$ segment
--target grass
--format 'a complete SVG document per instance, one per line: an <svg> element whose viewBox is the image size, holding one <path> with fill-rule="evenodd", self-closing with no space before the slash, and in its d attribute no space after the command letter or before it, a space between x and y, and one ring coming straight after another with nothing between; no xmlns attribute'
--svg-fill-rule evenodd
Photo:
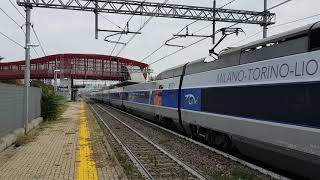
<svg viewBox="0 0 320 180"><path fill-rule="evenodd" d="M220 180L254 180L258 178L244 169L240 168L232 168L232 170L230 171L225 171L219 170L213 171L209 174L211 178L209 179Z"/></svg>
<svg viewBox="0 0 320 180"><path fill-rule="evenodd" d="M135 178L137 178L137 174L140 174L133 165L131 161L127 156L122 154L118 152L115 152L115 155L117 159L121 165L124 171L124 172L130 179L134 177Z"/></svg>
<svg viewBox="0 0 320 180"><path fill-rule="evenodd" d="M214 180L212 179L217 180L224 179L223 173L224 174L223 172L219 170L214 170L216 171L211 171L209 175L211 178L209 179L211 179Z"/></svg>
<svg viewBox="0 0 320 180"><path fill-rule="evenodd" d="M244 169L232 169L231 174L231 178L237 180L254 180L255 178L256 177L252 174L251 174Z"/></svg>
<svg viewBox="0 0 320 180"><path fill-rule="evenodd" d="M29 143L35 141L35 140L41 131L45 129L51 128L53 127L49 125L51 124L50 122L52 121L44 121L40 123L39 126L33 129L26 134L22 135L19 135L14 143L15 148L16 147L19 147ZM62 113L66 110L66 104L61 104L61 106L58 111L57 117L56 119L65 119L63 118L57 118L59 117L60 117Z"/></svg>
<svg viewBox="0 0 320 180"><path fill-rule="evenodd" d="M40 130L49 129L53 128L52 127L50 122L48 121L42 121L39 125Z"/></svg>
<svg viewBox="0 0 320 180"><path fill-rule="evenodd" d="M172 140L168 139L161 139L160 141L159 139L159 144L167 144Z"/></svg>

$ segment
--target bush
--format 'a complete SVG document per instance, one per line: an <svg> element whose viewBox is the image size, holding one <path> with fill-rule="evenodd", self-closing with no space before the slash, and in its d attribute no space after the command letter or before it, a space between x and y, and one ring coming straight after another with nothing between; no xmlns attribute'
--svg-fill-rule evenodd
<svg viewBox="0 0 320 180"><path fill-rule="evenodd" d="M44 119L45 120L55 120L60 114L63 108L64 104L64 97L56 94L54 91L49 88L45 86L41 86L42 91L41 106L41 115Z"/></svg>

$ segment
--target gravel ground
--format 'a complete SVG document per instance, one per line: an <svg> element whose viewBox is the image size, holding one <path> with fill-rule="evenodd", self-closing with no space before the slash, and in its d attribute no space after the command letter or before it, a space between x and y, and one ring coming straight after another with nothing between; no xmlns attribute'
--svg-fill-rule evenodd
<svg viewBox="0 0 320 180"><path fill-rule="evenodd" d="M128 124L135 129L147 137L155 143L156 143L173 155L191 167L195 169L203 175L208 179L271 179L271 177L265 175L257 171L240 164L202 147L179 137L142 121L124 114L109 107L103 106L106 109L124 122Z"/></svg>
<svg viewBox="0 0 320 180"><path fill-rule="evenodd" d="M96 165L97 170L98 178L99 179L128 180L121 165L120 164L115 154L110 145L106 139L105 134L100 126L95 119L96 119L89 109L89 108L86 104L85 108L88 113L86 113L86 114L88 121L88 126L90 130L90 142L92 145L92 154L94 158Z"/></svg>
<svg viewBox="0 0 320 180"><path fill-rule="evenodd" d="M140 180L144 179L138 170L129 158L122 148L117 142L109 131L100 120L92 110L91 110L93 115L96 119L97 122L103 131L105 136L106 141L109 143L112 149L115 153L115 155L121 166L122 166L123 170L127 177L125 178L132 180Z"/></svg>
<svg viewBox="0 0 320 180"><path fill-rule="evenodd" d="M95 106L93 106L96 111L102 116L104 120L121 141L127 146L140 161L155 179L198 179L170 158L141 137L119 122L112 117L108 114Z"/></svg>

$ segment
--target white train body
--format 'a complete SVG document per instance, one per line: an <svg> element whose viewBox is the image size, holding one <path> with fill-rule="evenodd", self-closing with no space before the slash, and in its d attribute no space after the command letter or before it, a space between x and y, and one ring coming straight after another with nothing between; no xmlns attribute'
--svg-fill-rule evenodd
<svg viewBox="0 0 320 180"><path fill-rule="evenodd" d="M206 62L202 59L162 72L157 76L156 81L146 83L130 85L93 94L92 98L108 103L149 119L175 125L181 130L195 137L203 137L209 144L226 148L235 147L244 154L270 164L281 169L285 169L307 178L314 179L320 179L320 113L319 109L320 105L320 24L316 23L295 30L277 35L236 48L228 50L220 54L219 59L212 62Z"/></svg>

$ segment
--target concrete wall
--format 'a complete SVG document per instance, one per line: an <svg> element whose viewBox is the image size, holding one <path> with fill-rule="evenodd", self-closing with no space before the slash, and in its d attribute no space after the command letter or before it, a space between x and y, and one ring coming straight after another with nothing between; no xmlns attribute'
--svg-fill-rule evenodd
<svg viewBox="0 0 320 180"><path fill-rule="evenodd" d="M0 83L0 138L8 134L13 132L17 129L24 127L23 108L23 99L24 87L22 86L11 85ZM29 120L31 124L31 121L40 117L41 115L41 89L37 88L30 87L29 96Z"/></svg>

